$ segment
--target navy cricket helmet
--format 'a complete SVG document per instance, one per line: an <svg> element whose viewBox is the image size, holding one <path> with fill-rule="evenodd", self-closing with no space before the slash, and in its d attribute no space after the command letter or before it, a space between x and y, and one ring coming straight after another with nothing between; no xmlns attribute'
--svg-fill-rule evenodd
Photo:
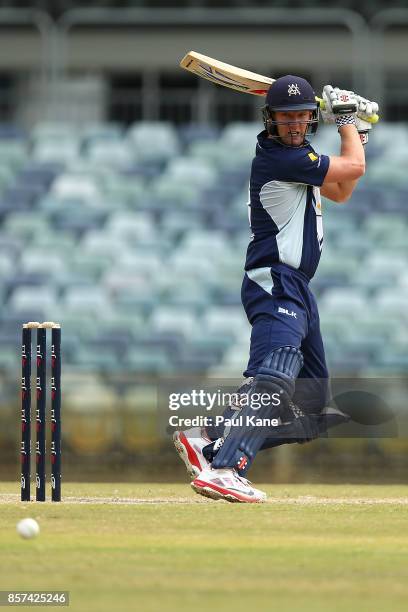
<svg viewBox="0 0 408 612"><path fill-rule="evenodd" d="M316 133L318 125L318 112L319 104L316 100L315 92L309 82L304 78L292 75L287 75L277 79L269 88L266 98L266 105L262 108L265 128L271 136L277 137L276 124L273 114L274 111L289 111L312 110L312 117L308 123L307 135L311 135Z"/></svg>

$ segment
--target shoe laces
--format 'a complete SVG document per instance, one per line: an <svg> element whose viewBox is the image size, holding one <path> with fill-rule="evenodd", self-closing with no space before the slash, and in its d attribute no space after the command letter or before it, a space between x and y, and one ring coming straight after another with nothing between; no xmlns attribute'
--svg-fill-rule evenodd
<svg viewBox="0 0 408 612"><path fill-rule="evenodd" d="M246 485L248 486L252 486L252 482L244 477L239 475L240 474L237 474L238 478Z"/></svg>
<svg viewBox="0 0 408 612"><path fill-rule="evenodd" d="M213 452L217 451L221 448L224 443L225 439L224 437L219 437L215 442L213 448Z"/></svg>
<svg viewBox="0 0 408 612"><path fill-rule="evenodd" d="M233 470L234 476L244 484L247 486L252 486L252 485L251 481L240 475L239 474L235 468L233 468Z"/></svg>

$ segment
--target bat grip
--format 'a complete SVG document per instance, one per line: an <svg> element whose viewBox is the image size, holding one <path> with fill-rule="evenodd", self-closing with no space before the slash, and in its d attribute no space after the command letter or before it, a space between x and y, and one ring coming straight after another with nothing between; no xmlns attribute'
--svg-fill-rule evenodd
<svg viewBox="0 0 408 612"><path fill-rule="evenodd" d="M366 116L362 114L357 113L357 116L366 121L373 124L377 123L379 121L379 117L377 113L369 117ZM320 105L320 108L325 109L325 104L324 100L318 97L316 97L316 101L318 101Z"/></svg>

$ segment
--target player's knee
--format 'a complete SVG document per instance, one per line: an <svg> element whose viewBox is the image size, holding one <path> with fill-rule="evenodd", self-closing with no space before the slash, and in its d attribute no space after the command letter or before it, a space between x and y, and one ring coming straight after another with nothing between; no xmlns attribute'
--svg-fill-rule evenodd
<svg viewBox="0 0 408 612"><path fill-rule="evenodd" d="M302 353L296 347L284 346L271 351L264 359L258 372L249 386L247 395L248 399L241 408L243 426L228 435L212 464L214 468L233 467L239 470L244 470L250 465L269 431L265 423L280 418L284 419L295 388L295 382L303 363ZM261 424L252 420L255 415Z"/></svg>
<svg viewBox="0 0 408 612"><path fill-rule="evenodd" d="M292 397L295 404L299 405L303 412L307 414L318 414L328 405L330 397L329 379L321 377L322 378L302 378L297 381L295 395Z"/></svg>

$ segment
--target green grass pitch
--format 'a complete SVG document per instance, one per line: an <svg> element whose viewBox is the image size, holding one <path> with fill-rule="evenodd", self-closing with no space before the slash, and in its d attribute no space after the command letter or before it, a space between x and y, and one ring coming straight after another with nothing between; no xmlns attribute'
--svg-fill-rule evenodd
<svg viewBox="0 0 408 612"><path fill-rule="evenodd" d="M320 485L265 485L270 501L261 505L232 504L207 500L193 493L188 484L63 484L64 503L58 504L20 503L16 483L2 483L0 487L0 590L70 590L70 610L89 611L137 610L147 612L191 610L242 611L261 610L330 612L396 612L408 609L408 504L407 487L398 486ZM26 541L17 536L15 525L23 517L33 517L40 523L41 533L37 539Z"/></svg>

